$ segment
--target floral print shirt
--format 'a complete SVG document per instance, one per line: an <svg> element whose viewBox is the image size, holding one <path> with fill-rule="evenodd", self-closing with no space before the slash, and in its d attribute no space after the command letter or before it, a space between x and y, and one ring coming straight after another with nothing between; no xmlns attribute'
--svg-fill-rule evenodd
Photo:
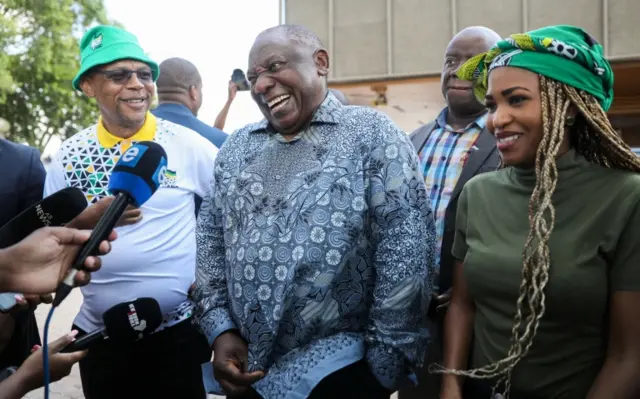
<svg viewBox="0 0 640 399"><path fill-rule="evenodd" d="M428 279L435 259L435 226L417 156L407 136L385 115L371 108L343 105L330 93L316 112L309 126L290 141L285 140L264 121L244 127L229 137L217 156L212 190L202 204L197 231L198 255L195 318L211 343L224 331L236 328L248 344L248 371L266 370L266 376L252 386L265 398L306 398L321 378L364 358L381 385L393 391L423 360L428 334L422 327L430 299ZM210 368L204 378L212 377Z"/></svg>

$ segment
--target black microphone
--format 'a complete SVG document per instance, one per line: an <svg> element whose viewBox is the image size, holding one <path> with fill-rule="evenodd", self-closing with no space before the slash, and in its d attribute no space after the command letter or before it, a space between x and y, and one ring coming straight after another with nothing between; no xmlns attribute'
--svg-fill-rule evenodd
<svg viewBox="0 0 640 399"><path fill-rule="evenodd" d="M70 222L82 212L88 205L86 198L80 189L73 187L69 187L56 192L36 203L16 216L0 228L0 248L6 248L16 244L24 239L36 230L43 227L54 226L62 226ZM9 310L16 304L15 293L6 293L0 293L0 310L5 311Z"/></svg>
<svg viewBox="0 0 640 399"><path fill-rule="evenodd" d="M57 307L71 291L77 271L82 270L86 258L93 253L97 252L100 243L106 239L130 203L138 208L151 197L159 187L165 176L167 165L167 156L165 151L159 144L149 141L143 141L135 144L122 155L116 164L111 174L109 184L109 191L116 197L94 228L89 239L82 247L73 265L64 281L58 287L52 306Z"/></svg>
<svg viewBox="0 0 640 399"><path fill-rule="evenodd" d="M39 228L51 226L62 226L70 222L82 212L89 205L81 190L75 187L69 187L54 193L28 208L16 216L0 228L0 248L6 248L15 244L21 241Z"/></svg>
<svg viewBox="0 0 640 399"><path fill-rule="evenodd" d="M160 325L162 321L162 316L160 307L157 301L152 298L139 298L132 301L121 303L112 307L103 314L103 320L105 327L85 335L79 338L65 347L61 352L66 353L78 351L87 349L95 342L107 339L117 344L126 344L134 342L143 338L154 332Z"/></svg>

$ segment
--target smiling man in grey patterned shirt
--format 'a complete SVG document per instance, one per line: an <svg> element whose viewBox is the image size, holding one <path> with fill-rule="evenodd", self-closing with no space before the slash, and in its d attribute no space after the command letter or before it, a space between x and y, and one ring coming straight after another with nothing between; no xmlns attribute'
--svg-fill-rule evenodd
<svg viewBox="0 0 640 399"><path fill-rule="evenodd" d="M198 251L197 286L195 290L196 316L214 351L213 373L225 392L235 398L387 398L423 359L428 334L421 327L429 300L428 275L435 258L435 227L417 157L407 137L389 118L371 108L342 105L327 89L328 57L316 35L301 26L283 25L261 32L251 49L247 76L252 85L251 94L267 119L244 127L230 136L218 155L212 192L203 202L197 231Z"/></svg>

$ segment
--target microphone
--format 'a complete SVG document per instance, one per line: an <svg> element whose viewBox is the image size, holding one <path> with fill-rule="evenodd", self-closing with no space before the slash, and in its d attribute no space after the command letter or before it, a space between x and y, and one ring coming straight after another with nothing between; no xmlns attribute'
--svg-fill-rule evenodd
<svg viewBox="0 0 640 399"><path fill-rule="evenodd" d="M125 344L132 343L145 337L153 333L160 325L162 321L162 316L160 307L157 301L152 298L139 298L132 301L121 303L112 307L103 314L103 320L105 327L85 335L71 343L61 350L62 353L68 353L87 349L95 342L107 339L117 344Z"/></svg>
<svg viewBox="0 0 640 399"><path fill-rule="evenodd" d="M43 227L54 226L62 226L70 222L82 212L87 206L87 201L81 190L75 187L69 187L56 192L36 203L16 216L0 228L0 248L6 248L18 243L24 239L36 230ZM17 302L15 297L18 293L0 293L0 311L9 311Z"/></svg>
<svg viewBox="0 0 640 399"><path fill-rule="evenodd" d="M108 190L116 197L94 228L88 241L83 245L66 278L58 287L52 306L57 307L66 297L73 287L74 278L78 271L82 269L86 259L91 253L96 253L100 243L106 239L130 203L138 208L147 201L157 190L164 179L167 166L167 156L165 151L159 144L149 141L144 141L133 144L120 158L111 173Z"/></svg>
<svg viewBox="0 0 640 399"><path fill-rule="evenodd" d="M68 187L52 194L33 205L16 216L0 228L0 248L5 248L13 245L21 241L39 228L51 226L62 226L70 222L82 212L88 205L87 201L82 191L75 187Z"/></svg>

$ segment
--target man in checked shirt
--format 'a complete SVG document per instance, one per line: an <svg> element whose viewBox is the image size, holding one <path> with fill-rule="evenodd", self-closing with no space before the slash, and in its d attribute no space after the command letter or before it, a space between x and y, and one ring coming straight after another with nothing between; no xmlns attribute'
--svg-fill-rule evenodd
<svg viewBox="0 0 640 399"><path fill-rule="evenodd" d="M437 238L436 261L436 271L431 282L434 298L429 309L428 326L431 337L424 368L418 375L419 384L415 387L409 386L400 390L399 399L438 399L440 392L440 375L427 373L427 366L434 362L441 363L443 326L445 313L451 297L452 275L454 260L451 253L455 229L457 201L464 184L475 175L496 169L500 162L495 139L485 128L486 107L476 100L470 83L457 78L456 73L461 65L471 57L489 50L501 38L496 32L484 27L468 27L456 34L446 48L441 76L441 83L446 105L436 119L412 133L411 138L421 161L430 204L435 213Z"/></svg>

